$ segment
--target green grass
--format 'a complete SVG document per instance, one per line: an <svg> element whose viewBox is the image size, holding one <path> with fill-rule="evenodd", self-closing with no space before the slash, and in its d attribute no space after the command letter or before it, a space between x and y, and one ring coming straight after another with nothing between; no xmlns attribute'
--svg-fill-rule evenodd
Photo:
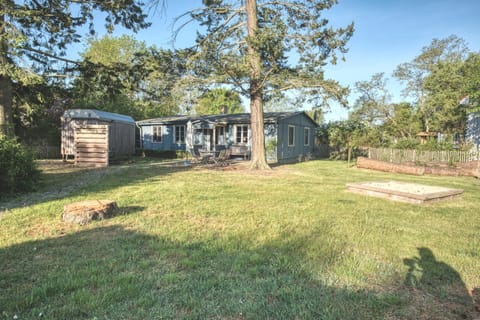
<svg viewBox="0 0 480 320"><path fill-rule="evenodd" d="M135 163L96 170L44 166L43 183L37 192L4 201L0 206L9 210L0 211L0 319L40 319L394 319L454 319L476 317L468 290L480 287L480 181L473 178L395 175L346 167L344 162L316 161L276 167L271 172L259 173L242 169L225 171L197 168L168 167L156 162L140 161ZM462 199L428 205L406 204L344 192L346 182L392 180L465 189ZM62 223L60 217L65 204L86 199L114 199L120 207L118 216L81 227Z"/></svg>

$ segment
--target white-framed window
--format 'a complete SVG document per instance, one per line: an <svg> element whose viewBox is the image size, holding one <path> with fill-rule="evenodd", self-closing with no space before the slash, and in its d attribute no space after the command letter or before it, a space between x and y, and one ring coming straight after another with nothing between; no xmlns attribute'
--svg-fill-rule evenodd
<svg viewBox="0 0 480 320"><path fill-rule="evenodd" d="M310 129L309 127L305 127L304 130L304 146L309 146L310 144Z"/></svg>
<svg viewBox="0 0 480 320"><path fill-rule="evenodd" d="M240 144L247 144L248 142L248 125L236 125L235 128L236 132L235 137L235 143Z"/></svg>
<svg viewBox="0 0 480 320"><path fill-rule="evenodd" d="M289 125L288 128L288 146L295 146L295 126Z"/></svg>
<svg viewBox="0 0 480 320"><path fill-rule="evenodd" d="M224 145L226 144L225 133L225 127L223 126L217 126L215 129L215 143L218 145Z"/></svg>
<svg viewBox="0 0 480 320"><path fill-rule="evenodd" d="M184 144L185 142L185 127L184 125L180 125L178 126L174 126L174 142L177 144Z"/></svg>
<svg viewBox="0 0 480 320"><path fill-rule="evenodd" d="M162 126L153 126L152 129L152 141L155 143L162 143L163 138L162 133Z"/></svg>

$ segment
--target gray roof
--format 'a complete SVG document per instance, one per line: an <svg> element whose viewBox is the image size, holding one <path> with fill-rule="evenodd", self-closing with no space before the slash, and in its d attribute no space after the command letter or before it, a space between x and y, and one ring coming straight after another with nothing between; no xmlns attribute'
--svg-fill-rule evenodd
<svg viewBox="0 0 480 320"><path fill-rule="evenodd" d="M241 113L239 114L229 114L207 115L199 116L197 115L193 116L183 115L166 117L150 119L139 121L136 123L141 126L143 125L162 124L185 124L189 121L196 122L227 123L231 123L246 124L250 123L251 113ZM264 113L264 123L274 123L280 120L286 119L300 114L304 114L310 119L311 119L305 112L301 111L297 112L268 112ZM311 121L317 125L312 119Z"/></svg>
<svg viewBox="0 0 480 320"><path fill-rule="evenodd" d="M130 123L136 123L132 117L124 115L97 110L91 109L69 109L64 112L63 117L65 119L71 118L72 119L94 119L110 121L116 121Z"/></svg>

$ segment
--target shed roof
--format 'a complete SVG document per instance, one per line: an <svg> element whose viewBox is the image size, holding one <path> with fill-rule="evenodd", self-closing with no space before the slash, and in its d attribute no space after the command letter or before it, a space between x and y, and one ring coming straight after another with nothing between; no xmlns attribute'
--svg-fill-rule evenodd
<svg viewBox="0 0 480 320"><path fill-rule="evenodd" d="M233 123L244 124L250 123L251 113L240 113L238 114L220 114L214 115L192 116L185 115L179 116L174 116L151 119L144 120L136 122L138 125L169 124L179 124L186 123L189 121L195 122L228 123ZM300 114L304 114L307 117L316 125L317 125L309 116L302 111L297 112L268 112L264 113L264 123L274 123L280 120L286 119Z"/></svg>
<svg viewBox="0 0 480 320"><path fill-rule="evenodd" d="M64 112L63 117L65 119L94 119L110 121L116 121L130 123L136 123L132 117L124 115L97 110L91 109L69 109Z"/></svg>

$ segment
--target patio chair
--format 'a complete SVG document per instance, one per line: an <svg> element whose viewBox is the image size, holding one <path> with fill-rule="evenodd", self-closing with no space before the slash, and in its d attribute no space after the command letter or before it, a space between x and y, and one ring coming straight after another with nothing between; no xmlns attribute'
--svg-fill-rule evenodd
<svg viewBox="0 0 480 320"><path fill-rule="evenodd" d="M229 149L222 149L217 157L213 157L214 165L219 166L225 166L229 165L229 159L231 154L231 150Z"/></svg>

